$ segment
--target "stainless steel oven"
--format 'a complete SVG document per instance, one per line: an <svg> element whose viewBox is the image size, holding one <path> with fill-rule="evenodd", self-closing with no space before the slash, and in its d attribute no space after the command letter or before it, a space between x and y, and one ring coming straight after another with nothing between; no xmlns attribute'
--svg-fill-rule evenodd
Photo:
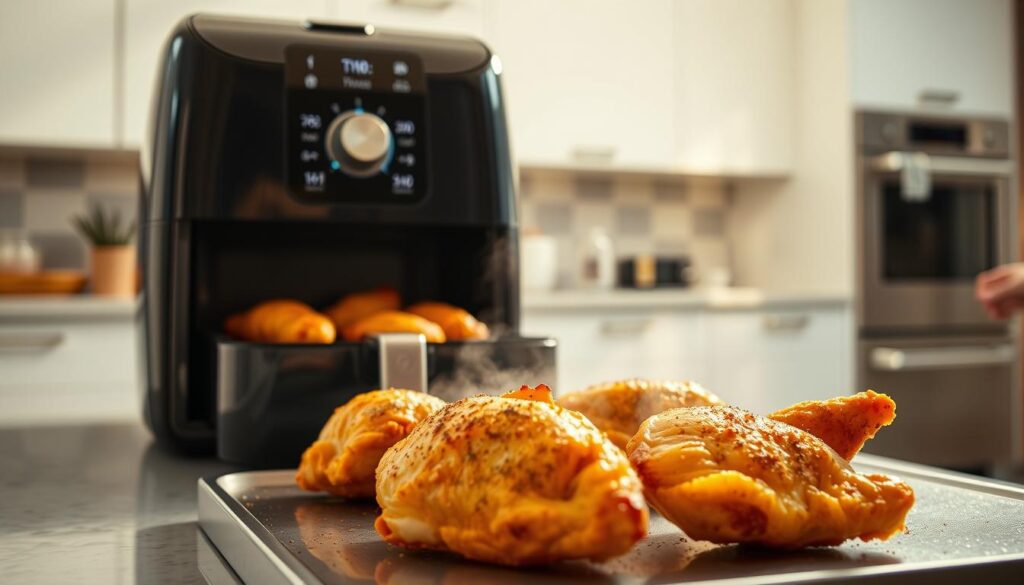
<svg viewBox="0 0 1024 585"><path fill-rule="evenodd" d="M975 297L973 284L978 273L1014 259L1015 203L1010 194L1014 168L1009 149L1009 124L1005 121L872 112L857 114L858 162L858 386L890 394L897 401L898 421L868 445L870 451L925 463L955 467L983 467L1019 459L1020 429L1019 349L1013 327L989 319Z"/></svg>
<svg viewBox="0 0 1024 585"><path fill-rule="evenodd" d="M999 121L933 119L872 113L860 115L861 140L862 326L871 329L958 327L966 326L992 328L992 324L974 297L974 277L982 271L1009 260L1012 253L1010 185L1012 166L1008 151L1008 123Z"/></svg>

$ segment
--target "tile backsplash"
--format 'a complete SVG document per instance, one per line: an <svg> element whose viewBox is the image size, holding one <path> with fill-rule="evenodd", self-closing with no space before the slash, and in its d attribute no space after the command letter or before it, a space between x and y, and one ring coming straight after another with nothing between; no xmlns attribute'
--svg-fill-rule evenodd
<svg viewBox="0 0 1024 585"><path fill-rule="evenodd" d="M88 158L8 155L0 158L0 229L18 229L24 231L41 252L44 268L65 268L88 269L88 244L72 226L72 219L95 205L120 211L125 219L136 220L138 199L138 168L136 162L97 160Z"/></svg>
<svg viewBox="0 0 1024 585"><path fill-rule="evenodd" d="M706 180L682 182L631 176L582 176L540 173L524 175L520 182L522 227L555 237L558 243L560 288L572 288L576 279L577 250L593 228L600 227L611 237L616 257L650 254L689 257L698 279L702 270L732 266L726 231L729 198L727 186L722 182Z"/></svg>

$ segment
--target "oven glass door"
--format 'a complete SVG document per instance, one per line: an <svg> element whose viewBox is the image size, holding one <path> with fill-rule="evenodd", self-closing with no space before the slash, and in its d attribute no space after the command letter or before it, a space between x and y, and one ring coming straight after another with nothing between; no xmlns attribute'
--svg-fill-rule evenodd
<svg viewBox="0 0 1024 585"><path fill-rule="evenodd" d="M922 196L905 196L899 173L875 171L867 175L864 187L862 277L864 281L863 325L874 330L946 327L997 328L974 297L974 281L978 273L1007 261L1010 242L1010 220L1007 177L1003 175L932 173L930 190Z"/></svg>
<svg viewBox="0 0 1024 585"><path fill-rule="evenodd" d="M937 283L973 280L978 273L994 266L997 256L996 188L994 184L985 182L937 182L927 197L911 198L904 195L900 181L891 178L883 181L881 187L881 270L886 284L924 280Z"/></svg>

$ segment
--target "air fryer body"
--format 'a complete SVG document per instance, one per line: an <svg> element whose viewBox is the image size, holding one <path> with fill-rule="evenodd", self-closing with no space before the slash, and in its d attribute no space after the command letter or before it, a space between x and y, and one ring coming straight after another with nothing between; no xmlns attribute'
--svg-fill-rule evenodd
<svg viewBox="0 0 1024 585"><path fill-rule="evenodd" d="M296 298L322 308L346 293L386 284L397 287L405 299L439 299L466 307L497 329L516 334L519 326L516 209L504 109L498 75L487 47L471 39L428 37L380 32L368 35L363 27L323 27L196 15L181 21L166 46L153 103L149 142L142 159L143 204L140 237L144 293L141 319L144 368L145 419L159 440L193 451L210 451L216 443L218 404L218 336L226 316L270 298ZM394 136L385 157L370 176L354 177L340 168L326 142L332 119L369 111L389 126ZM316 359L281 356L264 346L268 360Z"/></svg>

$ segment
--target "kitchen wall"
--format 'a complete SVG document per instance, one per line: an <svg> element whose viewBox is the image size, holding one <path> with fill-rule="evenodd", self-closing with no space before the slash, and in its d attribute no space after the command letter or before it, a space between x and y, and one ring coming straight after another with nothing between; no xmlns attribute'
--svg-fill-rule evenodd
<svg viewBox="0 0 1024 585"><path fill-rule="evenodd" d="M766 182L749 181L738 184L730 218L729 235L735 247L734 255L737 280L745 284L776 291L824 291L852 295L854 284L854 192L853 115L849 101L850 83L847 70L839 65L848 61L848 7L846 2L820 2L816 0L795 0L794 5L795 29L794 50L794 108L799 112L792 130L794 157L792 177L786 181Z"/></svg>
<svg viewBox="0 0 1024 585"><path fill-rule="evenodd" d="M690 257L696 277L709 268L730 267L732 260L726 229L729 210L729 189L726 183L714 179L683 181L624 175L611 176L563 173L524 174L520 184L522 225L526 231L537 231L557 238L559 254L559 287L573 287L578 264L576 251L594 227L603 228L612 240L616 257L649 254Z"/></svg>
<svg viewBox="0 0 1024 585"><path fill-rule="evenodd" d="M119 211L126 220L135 220L138 194L138 166L129 156L122 160L105 160L79 156L60 157L11 154L0 155L0 229L23 229L41 252L44 268L87 269L88 255L87 243L73 227L72 220L77 215L85 213L95 205Z"/></svg>

